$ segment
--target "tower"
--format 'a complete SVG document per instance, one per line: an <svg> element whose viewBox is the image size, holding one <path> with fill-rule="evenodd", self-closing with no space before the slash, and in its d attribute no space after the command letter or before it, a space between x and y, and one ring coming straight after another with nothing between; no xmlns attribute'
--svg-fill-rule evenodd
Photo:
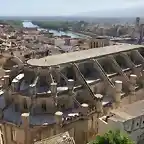
<svg viewBox="0 0 144 144"><path fill-rule="evenodd" d="M136 26L138 26L139 28L140 22L140 17L136 17Z"/></svg>

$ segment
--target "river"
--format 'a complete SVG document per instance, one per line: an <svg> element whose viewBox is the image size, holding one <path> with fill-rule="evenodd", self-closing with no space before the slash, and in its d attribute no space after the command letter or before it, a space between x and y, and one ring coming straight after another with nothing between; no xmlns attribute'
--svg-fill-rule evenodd
<svg viewBox="0 0 144 144"><path fill-rule="evenodd" d="M64 35L71 36L71 38L80 38L84 37L84 35L76 34L69 31L68 32L60 31L53 30L49 30L49 32L54 34L54 36L59 36ZM23 27L33 28L36 27L40 30L43 28L39 28L36 24L35 26L32 22L28 21L24 21L23 23Z"/></svg>

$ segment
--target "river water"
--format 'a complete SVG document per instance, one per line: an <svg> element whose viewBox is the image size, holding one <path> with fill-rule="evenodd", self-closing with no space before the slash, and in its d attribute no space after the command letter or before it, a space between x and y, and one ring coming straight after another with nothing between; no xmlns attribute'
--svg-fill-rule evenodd
<svg viewBox="0 0 144 144"><path fill-rule="evenodd" d="M54 34L54 36L59 36L64 35L71 36L71 38L80 38L84 37L84 36L73 33L69 31L68 32L60 31L53 30L49 30L49 32ZM40 30L43 28L39 28L36 24L35 26L32 22L28 21L24 21L23 23L23 27L33 28L36 27Z"/></svg>

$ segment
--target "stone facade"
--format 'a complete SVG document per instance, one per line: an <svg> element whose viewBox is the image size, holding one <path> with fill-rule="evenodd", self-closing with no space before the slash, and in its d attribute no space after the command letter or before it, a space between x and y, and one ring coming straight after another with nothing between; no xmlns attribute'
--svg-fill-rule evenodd
<svg viewBox="0 0 144 144"><path fill-rule="evenodd" d="M84 51L90 54L88 59L84 57L79 61L75 61L68 63L52 66L46 66L46 61L40 65L44 66L39 66L27 64L14 66L10 71L6 72L5 76L1 78L2 88L1 86L0 107L1 131L1 138L4 144L31 144L42 139L44 139L63 132L68 131L71 137L74 137L76 144L84 144L91 140L94 135L98 134L99 130L98 122L100 117L109 114L110 110L132 103L139 100L143 99L143 80L144 75L143 70L144 55L142 46L137 46L130 48L129 44L118 48L115 46L100 48L96 48L95 57L91 56L90 50ZM102 55L103 49L106 52L112 51L110 55ZM76 59L78 54L81 55L82 52L73 52ZM64 58L65 54L54 56ZM68 58L73 54L67 53ZM116 54L114 51L116 48ZM41 62L41 59L37 60Z"/></svg>

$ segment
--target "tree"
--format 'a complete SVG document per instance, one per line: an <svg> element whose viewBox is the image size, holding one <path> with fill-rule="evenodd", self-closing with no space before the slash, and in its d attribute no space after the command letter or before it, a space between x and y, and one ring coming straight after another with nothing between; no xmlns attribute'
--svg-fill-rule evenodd
<svg viewBox="0 0 144 144"><path fill-rule="evenodd" d="M106 133L102 136L98 136L95 138L97 139L89 143L92 144L134 144L134 143L129 137L118 130L116 131L111 131L110 129L110 131Z"/></svg>

